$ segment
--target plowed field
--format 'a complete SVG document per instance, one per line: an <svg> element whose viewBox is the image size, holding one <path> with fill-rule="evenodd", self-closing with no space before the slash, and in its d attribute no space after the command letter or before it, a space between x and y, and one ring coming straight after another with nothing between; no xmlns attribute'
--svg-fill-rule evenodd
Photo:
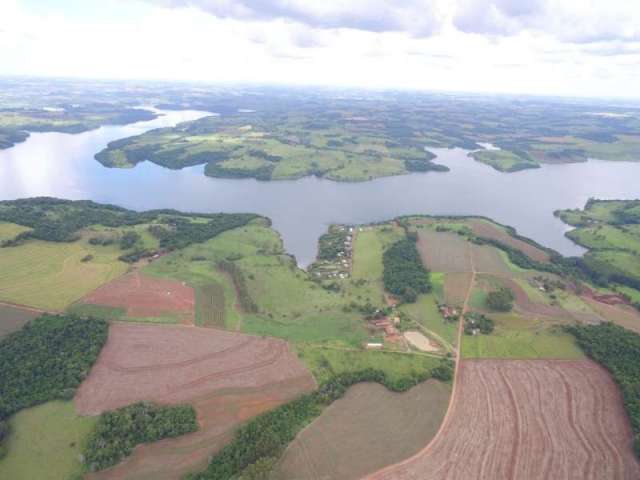
<svg viewBox="0 0 640 480"><path fill-rule="evenodd" d="M435 435L445 414L450 394L450 387L433 379L422 383L401 394L391 392L381 385L370 383L363 383L351 387L343 398L336 401L323 412L321 416L307 428L291 443L274 471L273 480L310 480L323 479L342 480L357 479L386 465L400 461L416 452Z"/></svg>
<svg viewBox="0 0 640 480"><path fill-rule="evenodd" d="M178 479L186 473L204 468L209 457L227 442L233 430L240 423L316 387L312 376L282 340L261 338L213 329L195 327L115 323L110 327L109 338L88 378L81 386L75 398L76 408L80 414L93 415L143 400L166 404L189 403L196 407L200 429L195 433L138 447L130 458L110 469L92 474L91 479Z"/></svg>
<svg viewBox="0 0 640 480"><path fill-rule="evenodd" d="M496 240L519 250L534 260L541 262L549 262L549 254L543 250L527 242L513 237L501 228L483 219L470 219L468 223L474 233L478 236Z"/></svg>
<svg viewBox="0 0 640 480"><path fill-rule="evenodd" d="M519 479L536 480L559 479L591 480L612 479L640 479L640 467L631 449L632 435L618 390L606 371L591 361L545 361L480 360L462 362L460 369L456 397L443 429L432 443L421 452L405 461L378 472L370 477L375 479L486 480Z"/></svg>
<svg viewBox="0 0 640 480"><path fill-rule="evenodd" d="M194 320L195 294L193 289L182 282L147 276L136 271L122 276L109 283L102 286L83 298L82 303L124 308L128 317L139 318L174 316L184 323L193 324Z"/></svg>

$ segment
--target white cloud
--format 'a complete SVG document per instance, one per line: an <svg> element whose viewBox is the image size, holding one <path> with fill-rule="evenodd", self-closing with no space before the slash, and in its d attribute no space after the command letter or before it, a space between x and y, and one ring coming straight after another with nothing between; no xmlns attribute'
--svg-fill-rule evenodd
<svg viewBox="0 0 640 480"><path fill-rule="evenodd" d="M595 1L589 10L587 1L456 0L394 2L357 0L353 2L285 0L223 2L216 0L147 0L135 3L135 13L131 13L132 0L102 0L99 7L120 13L103 18L100 14L80 18L61 9L47 9L47 13L26 9L16 0L0 1L0 73L89 77L166 79L364 86L546 94L637 96L639 41L632 40L639 34L638 7L629 7L633 2L607 1L611 8L606 12Z"/></svg>

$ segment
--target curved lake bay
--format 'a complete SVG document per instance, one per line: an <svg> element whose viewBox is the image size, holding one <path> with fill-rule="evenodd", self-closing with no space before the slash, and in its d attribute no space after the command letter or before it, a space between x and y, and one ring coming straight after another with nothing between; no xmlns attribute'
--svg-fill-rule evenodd
<svg viewBox="0 0 640 480"><path fill-rule="evenodd" d="M145 162L132 169L109 169L103 167L92 157L110 141L207 115L197 111L171 111L154 120L123 126L107 126L81 134L33 133L26 142L0 152L0 200L44 195L72 199L87 199L115 204L134 209L173 208L185 211L210 212L254 212L270 217L282 236L287 250L296 256L300 265L307 266L315 256L317 239L331 223L362 223L383 220L403 214L462 215L483 215L517 228L518 232L566 255L579 255L583 250L564 237L567 227L552 215L555 209L583 207L588 197L629 199L640 197L640 163L592 161L582 163L544 166L539 169L506 174L474 161L461 149L431 149L438 157L436 161L449 167L452 171L443 173L431 172L384 178L362 183L340 183L312 177L291 181L262 182L251 179L217 179L204 176L202 166L174 171Z"/></svg>

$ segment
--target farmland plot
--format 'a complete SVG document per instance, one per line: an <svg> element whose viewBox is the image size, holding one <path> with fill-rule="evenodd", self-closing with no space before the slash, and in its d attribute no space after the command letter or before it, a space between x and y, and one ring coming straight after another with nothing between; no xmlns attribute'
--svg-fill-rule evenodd
<svg viewBox="0 0 640 480"><path fill-rule="evenodd" d="M535 261L547 263L550 259L549 254L543 250L527 242L513 237L506 232L505 229L484 219L473 218L468 220L469 225L474 234L481 237L496 240L511 247L519 250Z"/></svg>
<svg viewBox="0 0 640 480"><path fill-rule="evenodd" d="M173 325L160 325L115 323L110 326L109 338L88 378L80 387L75 398L76 409L82 415L94 415L144 400L165 404L191 403L197 411L199 430L195 433L138 447L130 458L110 469L93 474L90 478L103 479L179 479L187 472L205 468L208 458L229 440L235 427L240 423L315 388L313 377L282 340L270 338L266 339L215 329Z"/></svg>
<svg viewBox="0 0 640 480"><path fill-rule="evenodd" d="M15 331L19 330L27 323L41 314L34 310L27 309L4 305L0 305L0 338L1 338Z"/></svg>
<svg viewBox="0 0 640 480"><path fill-rule="evenodd" d="M127 316L133 318L149 318L169 316L188 324L194 324L195 293L193 289L182 282L147 276L134 271L100 287L83 299L81 303L122 308L126 311Z"/></svg>
<svg viewBox="0 0 640 480"><path fill-rule="evenodd" d="M466 239L456 234L445 232L439 232L429 229L420 229L418 233L418 248L425 266L431 271L446 272L471 272L470 254L470 250Z"/></svg>
<svg viewBox="0 0 640 480"><path fill-rule="evenodd" d="M197 324L200 326L213 326L221 328L225 328L225 300L224 289L219 283L213 283L196 289L197 306L196 313Z"/></svg>
<svg viewBox="0 0 640 480"><path fill-rule="evenodd" d="M357 479L384 466L401 460L411 455L433 438L444 416L449 398L450 387L436 380L429 380L401 394L391 392L379 384L365 383L352 386L345 396L326 409L320 417L297 437L287 450L275 470L273 480L308 480L322 478L337 480Z"/></svg>
<svg viewBox="0 0 640 480"><path fill-rule="evenodd" d="M632 450L632 434L618 389L606 371L591 361L551 361L543 360L521 361L481 360L463 362L460 369L456 397L443 429L433 442L415 456L378 472L370 477L374 479L438 479L465 480L526 479L531 480L562 479L588 480L640 478L640 466Z"/></svg>

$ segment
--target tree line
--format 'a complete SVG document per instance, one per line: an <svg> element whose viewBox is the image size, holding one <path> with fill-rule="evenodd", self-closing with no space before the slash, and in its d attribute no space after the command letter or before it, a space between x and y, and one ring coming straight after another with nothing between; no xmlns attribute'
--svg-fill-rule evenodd
<svg viewBox="0 0 640 480"><path fill-rule="evenodd" d="M631 425L635 436L634 441L634 448L636 455L640 459L640 335L611 323L604 323L596 325L576 325L567 327L568 331L574 335L578 344L588 356L606 368L611 374L621 390L625 407L631 421Z"/></svg>
<svg viewBox="0 0 640 480"><path fill-rule="evenodd" d="M179 436L196 431L198 427L195 409L190 405L164 406L158 406L148 402L141 402L101 414L96 425L92 431L83 450L84 463L90 471L102 470L118 463L123 459L130 455L136 445Z"/></svg>
<svg viewBox="0 0 640 480"><path fill-rule="evenodd" d="M2 245L6 247L18 245L28 239L36 239L57 242L71 242L78 239L78 231L92 225L99 225L116 228L155 222L149 228L150 232L158 238L161 249L168 250L182 249L192 244L206 241L225 231L243 226L259 216L255 214L183 214L174 210L155 210L143 212L136 212L112 205L104 205L89 201L73 201L44 197L0 202L0 221L10 222L28 227L33 230L21 234L14 239L6 242ZM120 240L120 247L126 250L136 246L140 238L136 232L126 232ZM142 248L122 255L120 259L127 262L133 262L143 257L152 255L154 252Z"/></svg>
<svg viewBox="0 0 640 480"><path fill-rule="evenodd" d="M274 460L281 455L286 447L295 437L301 429L321 413L324 408L343 396L349 387L359 382L378 382L394 392L403 392L432 377L445 381L452 380L453 368L451 361L443 360L441 364L430 372L416 373L409 377L392 381L383 371L372 369L339 374L324 383L314 392L300 396L296 399L252 420L238 429L233 440L222 449L211 461L206 471L188 476L188 480L219 480L235 478L244 471L260 465L272 465Z"/></svg>

